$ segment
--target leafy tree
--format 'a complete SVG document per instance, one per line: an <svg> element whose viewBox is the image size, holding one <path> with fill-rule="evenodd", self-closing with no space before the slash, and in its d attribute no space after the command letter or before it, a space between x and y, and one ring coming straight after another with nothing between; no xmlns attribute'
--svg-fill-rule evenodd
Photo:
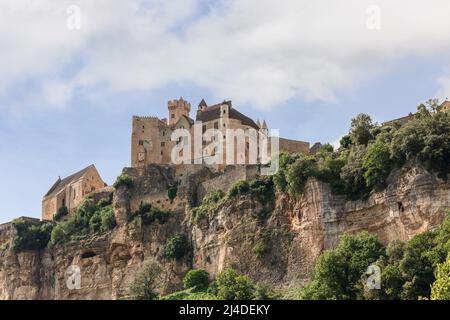
<svg viewBox="0 0 450 320"><path fill-rule="evenodd" d="M255 286L251 280L247 276L243 275L239 275L235 270L231 268L227 268L218 275L215 284L215 288L216 294L219 299L228 300L252 300L255 296Z"/></svg>
<svg viewBox="0 0 450 320"><path fill-rule="evenodd" d="M450 300L450 254L446 261L439 265L437 267L436 281L433 284L431 288L431 300Z"/></svg>
<svg viewBox="0 0 450 320"><path fill-rule="evenodd" d="M364 171L363 175L365 179L367 188L370 190L381 191L386 185L386 180L390 173L392 167L391 163L389 147L378 140L369 146L366 154L363 161L362 167Z"/></svg>
<svg viewBox="0 0 450 320"><path fill-rule="evenodd" d="M174 259L178 260L182 258L188 251L189 246L188 241L185 235L181 233L179 233L169 239L166 244L164 248L164 256L168 259Z"/></svg>
<svg viewBox="0 0 450 320"><path fill-rule="evenodd" d="M161 274L161 270L160 266L155 263L146 263L143 267L137 274L134 280L131 284L129 288L130 293L133 298L137 300L153 300L157 299L158 295L156 291Z"/></svg>
<svg viewBox="0 0 450 320"><path fill-rule="evenodd" d="M325 250L319 257L316 264L314 272L314 279L303 291L301 295L302 299L326 300L358 299L364 297L364 287L362 279L369 265L377 261L380 257L384 255L384 249L376 237L365 232L355 235L343 235L337 248L333 250Z"/></svg>
<svg viewBox="0 0 450 320"><path fill-rule="evenodd" d="M302 192L307 181L309 177L315 176L317 172L317 164L315 158L310 156L306 156L302 155L292 164L288 168L286 175L287 189L290 196L295 197Z"/></svg>
<svg viewBox="0 0 450 320"><path fill-rule="evenodd" d="M356 199L367 196L368 192L366 188L366 181L365 183L363 164L367 149L365 146L360 145L352 148L348 156L346 164L342 168L340 176L343 186L345 194L351 199Z"/></svg>
<svg viewBox="0 0 450 320"><path fill-rule="evenodd" d="M358 145L363 145L367 146L368 144L373 138L371 131L374 127L374 125L370 116L366 114L359 114L351 121L350 136L352 143Z"/></svg>
<svg viewBox="0 0 450 320"><path fill-rule="evenodd" d="M185 276L183 280L183 284L185 289L188 289L193 288L196 290L203 291L201 290L206 290L209 284L209 274L206 270L202 269L193 269L188 272Z"/></svg>

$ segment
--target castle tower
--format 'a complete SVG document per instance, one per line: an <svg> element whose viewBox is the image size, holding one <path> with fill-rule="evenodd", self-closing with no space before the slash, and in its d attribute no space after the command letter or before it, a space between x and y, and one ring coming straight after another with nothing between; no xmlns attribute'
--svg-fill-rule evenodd
<svg viewBox="0 0 450 320"><path fill-rule="evenodd" d="M178 121L183 115L189 117L189 112L190 114L191 107L190 103L186 101L181 97L177 100L168 101L168 105L169 117L168 123L169 125L173 125L177 123Z"/></svg>

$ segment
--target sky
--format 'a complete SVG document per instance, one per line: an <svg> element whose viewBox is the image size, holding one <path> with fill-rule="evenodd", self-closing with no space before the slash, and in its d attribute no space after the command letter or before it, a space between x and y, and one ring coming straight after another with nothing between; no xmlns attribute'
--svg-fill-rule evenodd
<svg viewBox="0 0 450 320"><path fill-rule="evenodd" d="M431 98L450 98L450 4L447 0L277 0L231 0L227 1L185 0L0 0L0 224L21 216L40 217L42 197L58 177L64 177L94 163L104 179L110 185L130 162L131 115L153 115L167 118L167 101L181 96L192 103L192 115L203 97L209 105L231 99L234 107L255 119L265 119L270 128L279 129L282 137L306 141L336 144L348 130L351 118L360 113L369 113L377 123L400 117L416 110L417 105Z"/></svg>

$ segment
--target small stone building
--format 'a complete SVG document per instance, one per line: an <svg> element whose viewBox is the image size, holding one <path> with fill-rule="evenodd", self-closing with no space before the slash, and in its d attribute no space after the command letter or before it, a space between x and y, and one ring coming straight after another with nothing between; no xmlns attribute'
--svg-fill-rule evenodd
<svg viewBox="0 0 450 320"><path fill-rule="evenodd" d="M105 182L103 181L96 168L95 165L90 165L82 170L71 175L63 179L59 178L45 195L42 202L42 220L53 220L55 215L61 207L66 207L71 214L82 201L84 197L95 191L103 188L107 186Z"/></svg>

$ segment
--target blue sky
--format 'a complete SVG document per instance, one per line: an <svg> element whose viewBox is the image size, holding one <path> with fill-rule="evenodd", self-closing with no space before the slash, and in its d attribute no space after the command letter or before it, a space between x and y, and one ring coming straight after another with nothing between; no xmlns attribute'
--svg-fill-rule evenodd
<svg viewBox="0 0 450 320"><path fill-rule="evenodd" d="M449 48L450 22L437 22L439 15L448 16L450 6L444 1L428 1L430 17L417 18L414 26L404 27L411 14L424 11L423 3L412 1L409 8L384 1L350 1L353 5L344 10L339 5L340 0L332 2L319 0L313 5L306 1L289 1L283 2L243 0L210 2L193 0L167 2L135 0L116 2L116 6L101 0L93 4L88 1L42 1L41 7L30 7L26 0L0 0L0 38L3 45L0 56L0 224L22 215L40 217L42 196L59 176L66 176L91 164L95 164L106 182L110 184L130 162L131 115L154 115L166 118L167 101L182 96L193 104L193 114L197 105L203 97L210 105L230 98L239 110L255 119L265 119L271 128L279 128L282 137L308 141L335 142L348 130L350 119L360 112L368 113L379 122L406 115L429 98L450 96ZM65 25L67 18L66 7L74 2L81 9L82 25L80 31L68 31ZM367 6L378 3L381 14L380 30L366 30ZM8 23L18 26L12 30Z"/></svg>

